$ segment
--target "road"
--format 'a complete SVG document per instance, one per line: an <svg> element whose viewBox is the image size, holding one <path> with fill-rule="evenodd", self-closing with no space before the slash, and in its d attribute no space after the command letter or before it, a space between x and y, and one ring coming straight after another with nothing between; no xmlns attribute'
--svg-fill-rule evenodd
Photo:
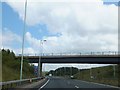
<svg viewBox="0 0 120 90"><path fill-rule="evenodd" d="M60 77L50 77L46 83L42 86L40 90L41 90L45 88L116 88L108 85L99 84L90 82L89 82L78 80L71 79L67 79Z"/></svg>

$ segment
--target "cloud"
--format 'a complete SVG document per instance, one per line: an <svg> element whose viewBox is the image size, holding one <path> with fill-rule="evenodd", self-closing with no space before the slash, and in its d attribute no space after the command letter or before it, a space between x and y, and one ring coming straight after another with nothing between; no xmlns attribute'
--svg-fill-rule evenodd
<svg viewBox="0 0 120 90"><path fill-rule="evenodd" d="M37 52L33 49L35 48L29 47L25 47L24 49L24 53L25 57L27 54L28 56L35 55L39 55L35 53ZM17 55L21 55L22 51L22 49L20 48L16 49L12 48L11 50L13 50L16 54Z"/></svg>
<svg viewBox="0 0 120 90"><path fill-rule="evenodd" d="M0 47L2 47L2 30L0 28Z"/></svg>
<svg viewBox="0 0 120 90"><path fill-rule="evenodd" d="M37 48L40 47L40 40L35 39L37 38L32 37L31 33L30 32L26 32L25 37L27 42L35 48L36 46Z"/></svg>
<svg viewBox="0 0 120 90"><path fill-rule="evenodd" d="M66 52L70 53L79 52L103 51L117 51L118 49L118 7L113 4L109 5L103 5L103 2L100 0L94 0L90 0L89 3L85 2L89 0L85 0L84 2L66 2L68 1L62 2L56 2L48 2L44 1L40 2L30 0L29 2L28 0L27 11L27 20L26 24L29 26L33 26L37 25L42 24L46 25L47 29L48 30L50 34L59 34L59 36L49 36L47 35L42 38L47 40L48 41L44 43L43 48L43 52L48 53L62 53ZM26 32L26 40L29 44L30 46L26 48L25 49L25 53L31 53L31 54L35 53L39 53L40 44L40 40L34 37L31 32ZM19 15L19 18L23 20L24 16L24 2L22 1L18 2L14 1L10 1L6 0L8 5L12 7L15 12ZM51 68L53 67L54 69L53 65Z"/></svg>
<svg viewBox="0 0 120 90"><path fill-rule="evenodd" d="M62 3L53 2L49 3L41 2L32 2L28 1L27 14L27 25L32 26L42 23L43 23L47 26L49 33L53 34L60 33L60 36L44 36L43 38L47 39L47 43L43 46L46 48L46 52L65 52L70 51L68 52L75 51L77 52L82 51L98 51L117 50L118 44L118 21L117 23L118 17L118 7L117 7L114 5L103 5L102 1L100 0L99 1L98 3L87 3L83 2L77 3L68 3L60 2ZM19 15L22 20L24 15L24 10L23 3L13 2L7 2ZM39 40L38 40L28 32L27 31L26 36L27 40L31 46L34 43L33 47L39 47Z"/></svg>
<svg viewBox="0 0 120 90"><path fill-rule="evenodd" d="M66 0L38 0L40 1L36 0L32 1L34 0L27 0L28 3L29 2L87 2L85 3L94 2L100 2L104 0L83 0L85 1L81 0L68 0L70 1ZM25 2L26 0L16 0L18 1L14 0L4 0L1 2Z"/></svg>
<svg viewBox="0 0 120 90"><path fill-rule="evenodd" d="M7 28L3 28L2 33L2 41L3 47L13 46L15 44L16 46L17 43L21 43L22 42L22 38L18 35L17 34L12 32L12 31Z"/></svg>
<svg viewBox="0 0 120 90"><path fill-rule="evenodd" d="M42 23L46 25L48 29L49 33L54 34L60 33L60 36L44 36L43 38L47 39L47 43L44 46L46 52L71 52L90 51L101 51L118 50L118 20L118 7L113 4L108 6L109 5L103 5L103 1L99 0L99 2L89 3L82 2L78 3L70 3L60 2L62 3L54 2L50 2L52 3L46 2L29 2L28 0L27 13L27 25L30 26L38 25L38 24ZM19 14L20 18L23 19L24 14L24 10L23 3L7 2L13 9L15 11ZM39 48L39 41L28 32L27 31L26 36L28 41L35 49L35 47Z"/></svg>

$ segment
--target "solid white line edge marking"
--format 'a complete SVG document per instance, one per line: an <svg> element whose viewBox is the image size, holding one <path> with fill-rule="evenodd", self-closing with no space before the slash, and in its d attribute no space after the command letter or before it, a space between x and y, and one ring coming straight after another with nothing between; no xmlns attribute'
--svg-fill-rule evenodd
<svg viewBox="0 0 120 90"><path fill-rule="evenodd" d="M39 90L46 86L50 80L48 80L44 85L39 88Z"/></svg>

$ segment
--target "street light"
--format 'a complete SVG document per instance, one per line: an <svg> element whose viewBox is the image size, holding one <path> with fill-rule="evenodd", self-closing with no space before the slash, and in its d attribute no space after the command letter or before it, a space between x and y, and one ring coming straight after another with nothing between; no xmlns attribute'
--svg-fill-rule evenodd
<svg viewBox="0 0 120 90"><path fill-rule="evenodd" d="M70 67L70 71L71 75L70 78L72 75L72 67Z"/></svg>
<svg viewBox="0 0 120 90"><path fill-rule="evenodd" d="M90 63L90 78L92 78L92 67Z"/></svg>
<svg viewBox="0 0 120 90"><path fill-rule="evenodd" d="M115 71L116 73L115 65L113 65L114 77L114 79L116 75Z"/></svg>
<svg viewBox="0 0 120 90"><path fill-rule="evenodd" d="M22 80L22 74L23 64L23 60L24 48L24 42L25 34L26 24L25 26L26 22L26 17L27 5L27 0L26 0L25 5L25 11L24 20L24 24L23 35L22 46L22 50L21 63L20 76L20 80Z"/></svg>
<svg viewBox="0 0 120 90"><path fill-rule="evenodd" d="M43 47L43 43L47 41L48 40L40 40L40 42L41 52L39 53L39 57L38 70L38 77L40 77L40 73L41 74L40 72L41 62L42 53Z"/></svg>
<svg viewBox="0 0 120 90"><path fill-rule="evenodd" d="M64 76L66 76L66 67L64 67Z"/></svg>

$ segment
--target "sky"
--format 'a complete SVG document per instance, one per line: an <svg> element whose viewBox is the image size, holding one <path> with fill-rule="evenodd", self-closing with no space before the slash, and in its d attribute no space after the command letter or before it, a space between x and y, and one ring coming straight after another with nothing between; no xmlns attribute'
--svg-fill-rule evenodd
<svg viewBox="0 0 120 90"><path fill-rule="evenodd" d="M118 0L84 0L84 2L79 0L70 0L68 3L68 0L36 0L28 0L27 5L26 21L25 25L26 25L25 35L24 54L31 55L39 54L40 52L47 53L74 53L87 52L116 51L118 50L118 8L117 4ZM22 40L23 29L24 21L24 12L25 0L3 0L2 3L2 15L2 37L0 37L0 39L2 42L1 48L9 49L14 51L16 55L21 54ZM50 64L45 64L46 70L54 69L61 66L61 67L66 65L65 64L61 65L57 64L56 65ZM82 65L79 64L79 68L90 68L91 66L91 65L86 64ZM44 45L42 46L40 44L40 40L48 40L42 44ZM72 64L68 65L65 66L74 66L78 67L78 64ZM103 65L99 65L95 64L97 65L92 65L95 66L102 66ZM43 46L43 51L40 50Z"/></svg>

